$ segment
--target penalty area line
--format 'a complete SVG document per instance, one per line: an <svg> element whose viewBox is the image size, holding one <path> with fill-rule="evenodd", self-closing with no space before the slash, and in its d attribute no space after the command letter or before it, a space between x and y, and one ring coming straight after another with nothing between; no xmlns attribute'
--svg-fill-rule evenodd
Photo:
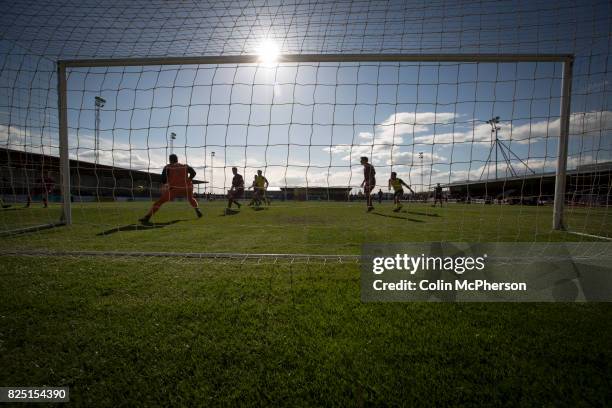
<svg viewBox="0 0 612 408"><path fill-rule="evenodd" d="M272 259L295 260L310 260L325 261L348 262L354 262L360 259L360 255L297 254L265 253L261 254L247 253L235 253L179 252L146 252L124 251L56 251L34 250L1 250L0 256L30 256L53 257L142 257L161 257L205 259L246 260Z"/></svg>

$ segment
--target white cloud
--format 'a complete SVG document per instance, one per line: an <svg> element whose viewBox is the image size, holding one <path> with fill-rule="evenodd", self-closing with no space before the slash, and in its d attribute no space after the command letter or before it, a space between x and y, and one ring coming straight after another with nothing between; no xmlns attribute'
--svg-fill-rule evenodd
<svg viewBox="0 0 612 408"><path fill-rule="evenodd" d="M386 143L390 144L397 143L403 143L405 136L428 131L433 124L448 124L452 123L456 116L451 112L400 112L391 115L376 127L376 143Z"/></svg>
<svg viewBox="0 0 612 408"><path fill-rule="evenodd" d="M248 183L252 177L252 168L264 169L273 186L359 186L363 176L359 160L361 156L371 157L378 170L379 184L384 185L391 169L396 170L406 179L419 184L422 170L425 184L469 179L477 180L484 169L491 177L494 173L493 164L484 165L473 160L472 165L477 167L470 169L468 163L462 163L462 157L452 156L452 167L449 150L445 148L444 143L473 142L487 150L491 135L489 124L474 122L465 130L466 119L461 121L462 132L448 133L449 125L442 133L432 134L434 124L451 124L458 119L453 113L416 112L401 112L389 116L371 132L358 133L355 145L333 145L322 149L322 153L310 157L291 157L287 166L266 166L266 160L251 151L236 153L233 157L229 152L225 158L218 148L215 160L214 178L217 192L229 186L231 179L231 167L250 166L244 175ZM121 135L114 140L101 139L100 163L147 171L158 171L167 163L166 152L163 147L140 150ZM0 146L39 153L58 155L57 129L47 128L42 134L40 129L0 125ZM513 143L533 143L546 137L553 138L558 136L559 119L537 121L512 127L508 124L502 124L500 136L505 141L511 134ZM571 115L571 134L575 137L585 134L609 133L612 129L612 111L598 112L578 112ZM210 167L204 172L205 154L202 146L191 150L187 148L187 160L198 172L198 179L203 180L210 178ZM79 144L78 159L94 162L93 146L94 141L93 135L81 131L78 138ZM541 159L532 159L527 162L534 171L554 171L556 161L552 158L545 161ZM569 157L568 167L573 168L578 164L592 163L595 158L584 154L579 163L576 157ZM76 136L71 134L71 158L75 158ZM502 159L498 165L498 171L505 176L508 169ZM524 174L525 169L521 164L513 162L517 171ZM323 167L307 167L314 162L323 163ZM418 152L423 152L423 168Z"/></svg>
<svg viewBox="0 0 612 408"><path fill-rule="evenodd" d="M480 180L482 174L482 179L490 179L495 178L495 163L487 163L471 169L458 170L444 173L437 178L437 182L472 181ZM537 174L552 172L556 170L556 160L552 159L545 160L537 157L537 159L530 159L526 160L527 166ZM595 159L590 155L584 155L580 157L573 156L568 158L567 168L574 168L582 164L595 162ZM499 162L497 168L499 178L513 177L511 170L506 162ZM519 163L513 162L512 165L516 173L520 176L532 174L524 166Z"/></svg>
<svg viewBox="0 0 612 408"><path fill-rule="evenodd" d="M426 132L435 124L450 124L456 117L454 113L446 112L402 112L391 115L380 124L376 126L374 132L359 132L357 139L359 144L349 145L339 145L323 148L323 151L339 155L341 160L358 163L359 157L364 156L371 158L373 162L391 165L399 160L403 162L414 162L417 152L405 152L405 145L418 133ZM435 153L424 153L430 161L441 161L445 159Z"/></svg>
<svg viewBox="0 0 612 408"><path fill-rule="evenodd" d="M0 146L5 148L25 151L35 153L53 155L59 155L57 138L52 137L50 133L51 129L45 129L45 132L41 132L40 128L25 128L14 126L7 126L0 123Z"/></svg>
<svg viewBox="0 0 612 408"><path fill-rule="evenodd" d="M525 144L540 142L547 138L558 138L560 130L560 118L541 120L514 126L510 123L503 123L498 134L501 140L510 140L514 143ZM570 135L575 136L607 131L612 131L612 111L602 111L598 112L577 112L570 115ZM436 143L488 142L491 140L491 125L484 123L476 124L470 131L452 133L419 135L414 138L415 143L431 144Z"/></svg>

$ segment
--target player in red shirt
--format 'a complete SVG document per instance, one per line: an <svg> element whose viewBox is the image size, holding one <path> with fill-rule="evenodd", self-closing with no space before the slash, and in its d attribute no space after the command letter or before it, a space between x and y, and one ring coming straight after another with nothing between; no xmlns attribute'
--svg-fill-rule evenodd
<svg viewBox="0 0 612 408"><path fill-rule="evenodd" d="M174 154L170 154L169 159L170 163L164 167L161 177L163 185L161 197L154 203L148 213L138 221L144 223L148 223L150 219L159 209L163 204L174 199L176 197L186 196L190 204L194 209L198 218L203 217L198 205L198 203L193 196L193 183L192 181L196 174L195 170L189 166L178 162L178 157Z"/></svg>
<svg viewBox="0 0 612 408"><path fill-rule="evenodd" d="M44 208L48 208L48 195L52 193L55 185L55 180L50 176L50 172L47 172L46 176L42 176L36 184L35 188L28 192L27 198L27 202L24 208L29 208L32 202L32 196L41 194Z"/></svg>

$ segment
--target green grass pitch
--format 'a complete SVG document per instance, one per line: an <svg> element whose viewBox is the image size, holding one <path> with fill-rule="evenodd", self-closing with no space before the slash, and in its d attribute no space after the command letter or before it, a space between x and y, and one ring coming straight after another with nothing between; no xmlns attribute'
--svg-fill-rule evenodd
<svg viewBox="0 0 612 408"><path fill-rule="evenodd" d="M185 258L57 257L4 255L0 261L0 385L27 385L70 386L71 401L86 406L251 405L256 406L443 405L603 406L610 401L612 370L612 307L608 304L479 304L421 303L365 304L360 302L358 263L195 260ZM357 254L363 242L460 241L568 241L588 238L550 230L551 209L547 207L452 205L441 209L421 204L406 204L403 212L393 213L388 202L367 215L363 203L273 203L270 208L258 211L243 207L239 214L223 216L223 202L202 203L204 217L198 220L185 202L175 202L163 207L150 227L143 228L135 221L146 211L147 203L74 204L74 226L0 238L2 250L65 250ZM575 230L610 236L610 222L605 210L570 209L569 218ZM58 206L45 210L38 208L0 212L0 229L7 230L56 218Z"/></svg>
<svg viewBox="0 0 612 408"><path fill-rule="evenodd" d="M73 225L69 228L60 227L55 230L2 239L3 248L121 251L284 253L328 254L359 254L362 243L459 241L464 242L486 242L583 241L587 238L552 230L552 207L449 204L442 209L423 204L406 204L399 214L392 211L393 206L389 201L377 206L372 213L366 215L364 202L276 202L257 211L244 205L238 214L224 215L225 202L201 202L204 218L197 219L192 209L184 201L165 204L152 220L153 226L141 227L137 220L146 212L150 204L146 202L100 203L73 204ZM612 216L607 209L569 208L567 216L570 230L612 237ZM39 205L29 209L0 210L0 231L58 221L60 214L59 205L44 209Z"/></svg>

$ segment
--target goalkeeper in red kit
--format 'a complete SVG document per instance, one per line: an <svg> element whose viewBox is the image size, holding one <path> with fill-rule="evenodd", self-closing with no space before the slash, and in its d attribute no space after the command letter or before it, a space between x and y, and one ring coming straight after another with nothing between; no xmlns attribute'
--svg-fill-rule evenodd
<svg viewBox="0 0 612 408"><path fill-rule="evenodd" d="M150 219L159 209L163 204L174 199L176 197L187 197L190 204L193 207L198 218L203 216L193 195L193 179L196 174L195 170L189 166L178 162L178 157L174 154L169 155L169 164L164 167L161 176L163 185L161 197L155 202L147 214L138 221L144 223L148 223Z"/></svg>

